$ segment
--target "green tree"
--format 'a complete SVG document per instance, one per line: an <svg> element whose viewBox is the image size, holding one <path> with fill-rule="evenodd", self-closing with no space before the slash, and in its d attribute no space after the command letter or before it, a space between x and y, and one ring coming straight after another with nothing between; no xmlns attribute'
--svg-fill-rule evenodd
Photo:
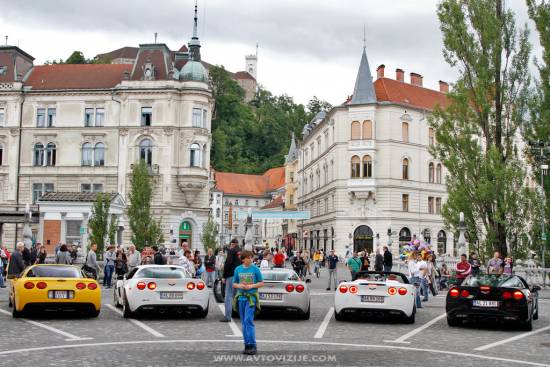
<svg viewBox="0 0 550 367"><path fill-rule="evenodd" d="M88 63L88 62L81 51L74 51L65 62L67 64L84 64Z"/></svg>
<svg viewBox="0 0 550 367"><path fill-rule="evenodd" d="M98 245L98 254L102 254L105 246L105 240L108 236L109 226L109 220L110 198L108 194L98 193L95 201L92 207L91 217L88 222L88 227L90 230L90 242Z"/></svg>
<svg viewBox="0 0 550 367"><path fill-rule="evenodd" d="M436 108L430 120L431 126L435 128L437 144L431 149L431 153L443 162L448 172L446 183L449 196L442 213L448 225L456 230L460 210L464 212L471 239L476 237L483 243L482 252L498 250L504 254L518 247L520 239L530 229L532 212L535 208L534 193L524 186L525 172L516 138L525 123L530 78L528 69L530 49L527 29L517 30L514 15L510 10L503 8L502 0L442 0L438 6L438 15L444 43L443 53L447 62L458 71L459 77L448 96L449 106Z"/></svg>
<svg viewBox="0 0 550 367"><path fill-rule="evenodd" d="M134 164L132 171L131 184L129 196L128 216L130 228L132 232L132 243L140 250L147 246L151 246L156 245L164 241L160 223L153 218L151 210L151 205L153 190L153 183L147 165L144 160L140 160L138 164Z"/></svg>
<svg viewBox="0 0 550 367"><path fill-rule="evenodd" d="M111 218L109 226L108 233L109 243L111 244L115 244L116 242L116 235L118 227L118 217L114 215L111 215Z"/></svg>
<svg viewBox="0 0 550 367"><path fill-rule="evenodd" d="M203 225L203 229L201 238L205 251L206 251L210 248L214 250L217 246L218 242L219 228L218 224L213 220L212 216L209 216L208 221Z"/></svg>
<svg viewBox="0 0 550 367"><path fill-rule="evenodd" d="M326 101L322 100L319 100L317 96L315 96L308 102L307 107L307 109L311 116L312 119L318 112L323 111L327 111L331 109L332 105Z"/></svg>

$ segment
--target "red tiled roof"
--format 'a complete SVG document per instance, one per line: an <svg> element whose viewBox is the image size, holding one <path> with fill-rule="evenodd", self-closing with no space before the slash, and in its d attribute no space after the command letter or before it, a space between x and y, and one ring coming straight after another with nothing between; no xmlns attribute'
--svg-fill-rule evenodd
<svg viewBox="0 0 550 367"><path fill-rule="evenodd" d="M432 110L438 105L445 107L449 102L445 93L434 90L387 78L379 78L374 83L375 90L378 102L384 101L410 105L413 107L418 107L423 109Z"/></svg>
<svg viewBox="0 0 550 367"><path fill-rule="evenodd" d="M284 200L283 195L279 195L276 197L266 205L261 208L262 209L271 209L280 207L284 207Z"/></svg>
<svg viewBox="0 0 550 367"><path fill-rule="evenodd" d="M129 59L135 59L137 56L139 49L138 47L130 47L126 46L113 51L102 54L98 54L95 58L104 59L109 59L111 60L120 58Z"/></svg>
<svg viewBox="0 0 550 367"><path fill-rule="evenodd" d="M241 174L225 172L216 172L215 175L216 187L226 194L254 196L264 196L268 193L276 190L284 186L285 180L285 176L284 167L279 167L268 170L262 175Z"/></svg>
<svg viewBox="0 0 550 367"><path fill-rule="evenodd" d="M239 71L235 73L234 76L235 79L250 79L255 80L255 78L249 73L245 71Z"/></svg>
<svg viewBox="0 0 550 367"><path fill-rule="evenodd" d="M25 86L30 86L34 90L67 89L96 89L111 88L117 85L123 79L125 71L132 72L132 64L59 64L57 65L49 65L35 66L32 70L29 77L25 82Z"/></svg>

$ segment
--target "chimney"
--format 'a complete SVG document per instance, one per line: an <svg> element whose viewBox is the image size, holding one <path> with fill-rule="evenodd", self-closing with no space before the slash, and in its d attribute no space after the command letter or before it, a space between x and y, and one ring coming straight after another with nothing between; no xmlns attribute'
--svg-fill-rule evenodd
<svg viewBox="0 0 550 367"><path fill-rule="evenodd" d="M377 77L378 79L383 78L384 78L384 74L385 66L384 64L380 64L382 65L378 66L377 71Z"/></svg>
<svg viewBox="0 0 550 367"><path fill-rule="evenodd" d="M396 80L402 82L404 82L404 72L403 70L398 68L397 70L396 68Z"/></svg>
<svg viewBox="0 0 550 367"><path fill-rule="evenodd" d="M447 82L440 80L439 83L439 89L441 93L448 93L449 91L449 84Z"/></svg>
<svg viewBox="0 0 550 367"><path fill-rule="evenodd" d="M410 75L410 84L419 86L423 86L423 79L422 75L415 73L411 72Z"/></svg>

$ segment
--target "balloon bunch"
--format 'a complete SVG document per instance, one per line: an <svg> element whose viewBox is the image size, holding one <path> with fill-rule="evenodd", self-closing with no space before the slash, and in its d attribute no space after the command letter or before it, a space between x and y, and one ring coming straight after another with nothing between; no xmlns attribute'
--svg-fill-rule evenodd
<svg viewBox="0 0 550 367"><path fill-rule="evenodd" d="M414 252L420 253L423 258L428 254L432 253L432 249L428 243L422 242L419 239L413 238L414 239L401 247L400 256L400 260L404 260L408 259L410 255Z"/></svg>

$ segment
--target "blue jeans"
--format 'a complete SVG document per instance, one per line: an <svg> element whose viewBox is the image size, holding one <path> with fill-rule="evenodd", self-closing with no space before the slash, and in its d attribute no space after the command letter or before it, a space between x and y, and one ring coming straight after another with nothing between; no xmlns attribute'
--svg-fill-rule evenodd
<svg viewBox="0 0 550 367"><path fill-rule="evenodd" d="M111 286L112 275L114 271L114 265L106 265L104 269L104 273L103 286Z"/></svg>
<svg viewBox="0 0 550 367"><path fill-rule="evenodd" d="M4 287L5 283L4 285L3 270L3 262L1 258L0 260L0 287Z"/></svg>
<svg viewBox="0 0 550 367"><path fill-rule="evenodd" d="M411 277L410 281L411 283L412 284L416 286L416 294L415 299L416 307L418 308L422 308L421 300L420 295L420 289L421 279L418 277Z"/></svg>
<svg viewBox="0 0 550 367"><path fill-rule="evenodd" d="M251 346L256 347L256 340L254 320L255 309L255 305L250 305L248 299L238 300L238 307L242 325L242 330L244 342L245 346Z"/></svg>
<svg viewBox="0 0 550 367"><path fill-rule="evenodd" d="M208 287L213 287L214 283L216 279L216 271L207 272L206 270L205 275L205 281Z"/></svg>
<svg viewBox="0 0 550 367"><path fill-rule="evenodd" d="M392 268L392 266L384 265L383 267L383 271L386 272L391 272Z"/></svg>
<svg viewBox="0 0 550 367"><path fill-rule="evenodd" d="M233 277L228 277L230 278L225 278L225 298L224 302L225 306L225 319L227 320L231 320L232 318L232 301L234 292L233 287Z"/></svg>
<svg viewBox="0 0 550 367"><path fill-rule="evenodd" d="M424 297L423 300L428 302L429 288L428 280L424 278L421 278L421 284L422 292Z"/></svg>

